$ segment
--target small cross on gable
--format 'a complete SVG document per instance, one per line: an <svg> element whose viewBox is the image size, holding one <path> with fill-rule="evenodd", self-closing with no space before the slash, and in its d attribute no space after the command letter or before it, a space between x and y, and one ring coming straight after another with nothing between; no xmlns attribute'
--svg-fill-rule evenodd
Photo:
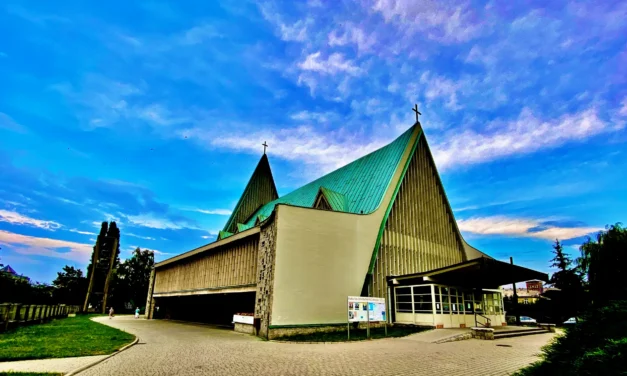
<svg viewBox="0 0 627 376"><path fill-rule="evenodd" d="M264 154L266 154L266 149L268 146L266 142L265 140L264 143L261 145L264 146Z"/></svg>
<svg viewBox="0 0 627 376"><path fill-rule="evenodd" d="M421 115L421 112L418 111L418 107L416 103L415 106L412 110L416 113L416 122L420 121L419 120L419 115Z"/></svg>

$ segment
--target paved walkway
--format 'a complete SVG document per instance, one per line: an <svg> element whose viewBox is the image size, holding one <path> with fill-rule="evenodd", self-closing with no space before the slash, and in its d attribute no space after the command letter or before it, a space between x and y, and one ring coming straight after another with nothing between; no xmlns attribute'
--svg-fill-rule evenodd
<svg viewBox="0 0 627 376"><path fill-rule="evenodd" d="M108 355L100 355L96 356L77 357L65 358L50 359L34 360L29 360L6 362L0 362L0 372L6 372L10 371L21 372L46 372L67 373L73 370L95 362L106 357Z"/></svg>
<svg viewBox="0 0 627 376"><path fill-rule="evenodd" d="M403 338L403 339L421 342L434 343L462 334L466 333L470 333L470 329L435 329L413 334Z"/></svg>
<svg viewBox="0 0 627 376"><path fill-rule="evenodd" d="M348 343L318 344L295 344L264 341L252 336L200 325L154 320L150 321L119 317L113 320L103 319L102 323L129 331L139 337L139 344L81 373L80 376L97 375L135 376L140 375L354 375L429 375L438 374L467 376L472 375L507 375L536 360L540 348L552 338L553 334L545 334L492 341L470 340L440 344L427 343L407 338L400 338Z"/></svg>

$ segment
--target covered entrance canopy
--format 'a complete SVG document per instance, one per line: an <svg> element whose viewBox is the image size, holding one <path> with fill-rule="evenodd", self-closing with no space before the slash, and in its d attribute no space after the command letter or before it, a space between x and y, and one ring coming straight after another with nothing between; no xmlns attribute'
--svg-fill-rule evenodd
<svg viewBox="0 0 627 376"><path fill-rule="evenodd" d="M503 285L531 280L537 280L548 281L548 274L489 258L485 257L481 257L476 259L429 271L399 276L391 276L387 277L388 285L396 286L399 285L413 285L428 282L434 282L449 285L482 288L497 288Z"/></svg>

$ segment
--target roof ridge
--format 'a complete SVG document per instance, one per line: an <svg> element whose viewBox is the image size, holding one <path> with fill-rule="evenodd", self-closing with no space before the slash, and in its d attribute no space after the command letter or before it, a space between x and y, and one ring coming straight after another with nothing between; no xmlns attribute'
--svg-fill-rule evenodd
<svg viewBox="0 0 627 376"><path fill-rule="evenodd" d="M254 220L258 214L264 214L267 218L277 204L286 204L303 207L311 207L321 186L344 195L346 199L347 212L352 213L367 214L379 207L393 175L400 161L413 132L419 123L415 124L389 143L345 165L322 176L264 205L255 212L248 221Z"/></svg>

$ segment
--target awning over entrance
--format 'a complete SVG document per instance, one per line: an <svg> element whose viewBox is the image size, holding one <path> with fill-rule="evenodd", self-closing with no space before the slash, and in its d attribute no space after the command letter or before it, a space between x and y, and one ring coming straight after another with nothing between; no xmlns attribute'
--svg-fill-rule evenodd
<svg viewBox="0 0 627 376"><path fill-rule="evenodd" d="M482 287L487 288L536 279L537 280L548 281L548 274L489 258L482 257L476 259L441 268L419 273L397 276L391 276L387 277L388 285L412 285L427 282L431 282L440 283L452 286L461 286L481 288Z"/></svg>

